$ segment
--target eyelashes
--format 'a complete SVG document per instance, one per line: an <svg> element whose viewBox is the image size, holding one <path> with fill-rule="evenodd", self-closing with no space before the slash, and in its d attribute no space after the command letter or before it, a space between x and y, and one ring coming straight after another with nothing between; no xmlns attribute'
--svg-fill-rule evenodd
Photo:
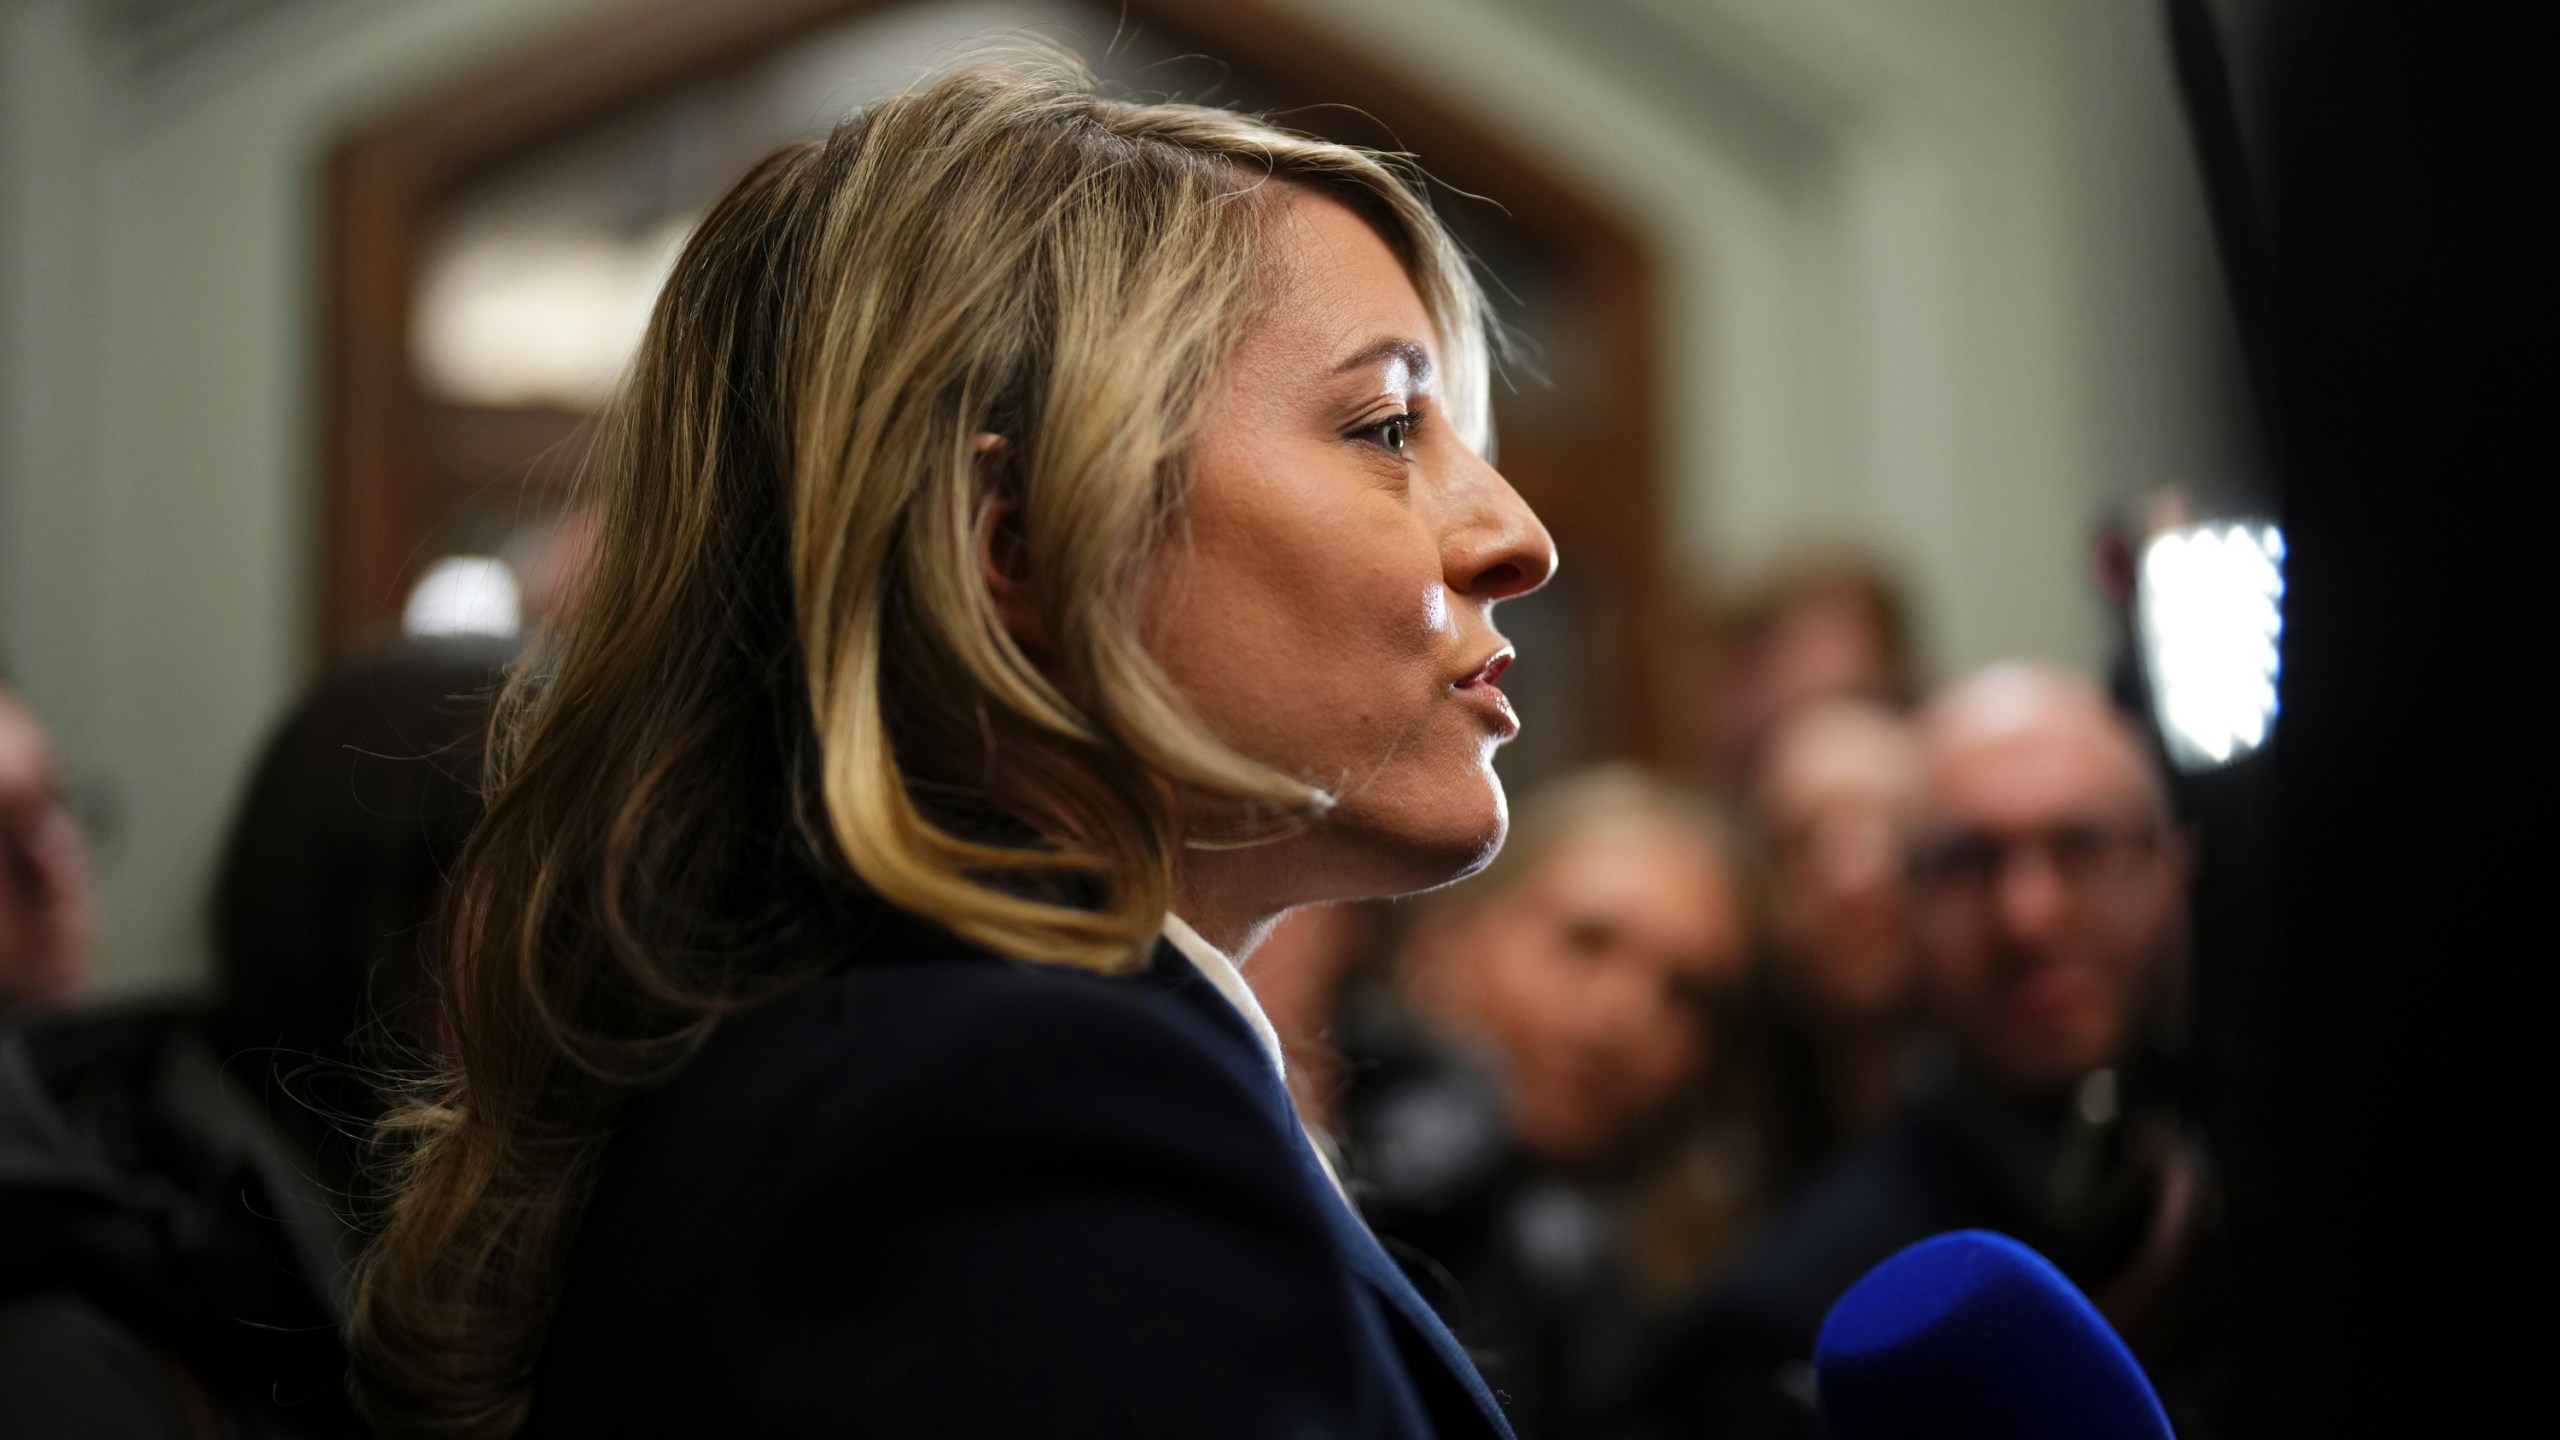
<svg viewBox="0 0 2560 1440"><path fill-rule="evenodd" d="M1412 442L1424 425L1425 417L1419 410L1407 410L1381 419L1349 432L1348 438L1365 441L1399 460L1410 458Z"/></svg>

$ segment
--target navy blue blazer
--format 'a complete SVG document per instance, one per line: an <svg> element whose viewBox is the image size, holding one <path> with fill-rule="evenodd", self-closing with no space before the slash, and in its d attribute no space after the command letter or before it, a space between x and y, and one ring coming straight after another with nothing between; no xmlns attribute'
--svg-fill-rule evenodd
<svg viewBox="0 0 2560 1440"><path fill-rule="evenodd" d="M572 1250L566 1288L537 1371L526 1435L1510 1437L1501 1409L1462 1350L1324 1175L1261 1045L1242 1017L1180 953L1161 943L1144 973L1118 978L1001 960L937 933L899 929L846 968L730 1025L667 1089L631 1106Z"/></svg>

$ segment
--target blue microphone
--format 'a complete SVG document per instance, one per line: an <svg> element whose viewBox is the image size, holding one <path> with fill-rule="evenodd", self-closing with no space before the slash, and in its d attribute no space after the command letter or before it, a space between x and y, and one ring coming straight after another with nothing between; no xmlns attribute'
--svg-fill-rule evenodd
<svg viewBox="0 0 2560 1440"><path fill-rule="evenodd" d="M2068 1279L2033 1249L1997 1233L1966 1229L1934 1236L1907 1247L1870 1270L1832 1305L1816 1339L1815 1374L1820 1412L1829 1440L2170 1440L2173 1434L2155 1392L2122 1340Z"/></svg>

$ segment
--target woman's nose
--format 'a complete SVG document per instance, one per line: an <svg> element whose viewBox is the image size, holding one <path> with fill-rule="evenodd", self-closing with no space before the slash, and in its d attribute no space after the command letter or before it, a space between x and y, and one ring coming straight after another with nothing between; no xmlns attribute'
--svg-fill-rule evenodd
<svg viewBox="0 0 2560 1440"><path fill-rule="evenodd" d="M1558 562L1553 540L1533 510L1492 466L1471 457L1470 472L1461 483L1462 504L1456 506L1448 542L1446 583L1453 592L1488 603L1531 593L1549 581Z"/></svg>

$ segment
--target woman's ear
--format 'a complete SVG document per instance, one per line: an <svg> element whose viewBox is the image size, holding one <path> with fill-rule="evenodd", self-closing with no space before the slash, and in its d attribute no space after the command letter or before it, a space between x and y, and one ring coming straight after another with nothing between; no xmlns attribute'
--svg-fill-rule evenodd
<svg viewBox="0 0 2560 1440"><path fill-rule="evenodd" d="M1018 486L1008 482L1004 472L1011 442L1004 436L981 431L972 442L979 473L974 545L980 572L1003 626L1019 647L1035 658L1047 652L1051 644L1029 572L1028 553L1022 530Z"/></svg>

